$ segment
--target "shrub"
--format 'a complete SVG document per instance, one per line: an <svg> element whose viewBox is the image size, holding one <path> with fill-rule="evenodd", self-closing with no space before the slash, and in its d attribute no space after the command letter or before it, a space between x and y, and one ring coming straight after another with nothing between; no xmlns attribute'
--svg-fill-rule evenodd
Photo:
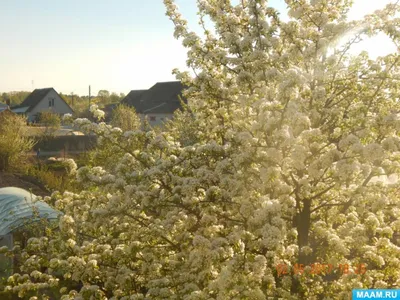
<svg viewBox="0 0 400 300"><path fill-rule="evenodd" d="M141 122L134 108L123 105L119 105L113 110L112 114L111 123L114 127L118 127L125 131L135 130L140 128Z"/></svg>
<svg viewBox="0 0 400 300"><path fill-rule="evenodd" d="M23 117L13 114L0 114L0 170L4 171L16 166L19 163L23 163L24 159L26 156L27 152L31 150L35 143L33 139L25 135L26 129L26 121Z"/></svg>
<svg viewBox="0 0 400 300"><path fill-rule="evenodd" d="M45 111L38 114L38 123L39 123L43 126L45 126L45 130L43 134L44 137L50 137L54 136L55 132L61 127L61 120L60 116L52 112L48 111Z"/></svg>

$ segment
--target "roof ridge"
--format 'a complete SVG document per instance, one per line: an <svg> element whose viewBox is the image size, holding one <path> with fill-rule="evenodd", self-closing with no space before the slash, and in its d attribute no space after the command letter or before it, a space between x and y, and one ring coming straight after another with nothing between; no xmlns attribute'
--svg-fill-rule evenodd
<svg viewBox="0 0 400 300"><path fill-rule="evenodd" d="M40 101L44 99L52 89L68 107L73 111L71 107L65 101L53 87L48 87L46 88L36 89L31 92L18 106L14 107L15 108L29 107L27 111L26 112L30 111L40 103Z"/></svg>

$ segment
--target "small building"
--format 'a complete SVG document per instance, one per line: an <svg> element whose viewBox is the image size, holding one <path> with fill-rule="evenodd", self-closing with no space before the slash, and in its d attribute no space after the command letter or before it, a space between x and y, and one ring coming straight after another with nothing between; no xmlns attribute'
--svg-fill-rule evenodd
<svg viewBox="0 0 400 300"><path fill-rule="evenodd" d="M151 126L158 126L163 124L167 120L172 118L174 113L177 109L182 109L181 101L187 104L187 100L183 98L182 94L184 87L180 81L173 81L169 82L159 82L147 90L132 90L120 103L133 107L142 119L146 118Z"/></svg>
<svg viewBox="0 0 400 300"><path fill-rule="evenodd" d="M35 89L21 104L11 109L15 113L25 115L27 118L28 122L35 122L40 112L49 111L59 115L63 115L68 113L72 114L73 110L55 90L54 88L46 88L42 89Z"/></svg>

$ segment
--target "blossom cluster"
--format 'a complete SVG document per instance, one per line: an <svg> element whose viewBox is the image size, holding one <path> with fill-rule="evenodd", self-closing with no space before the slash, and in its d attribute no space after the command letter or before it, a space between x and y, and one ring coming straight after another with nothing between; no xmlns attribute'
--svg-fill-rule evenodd
<svg viewBox="0 0 400 300"><path fill-rule="evenodd" d="M67 172L71 175L75 175L76 172L78 168L76 163L73 159L69 158L59 158L51 157L47 160L52 161L57 161L63 163L63 164L66 168Z"/></svg>
<svg viewBox="0 0 400 300"><path fill-rule="evenodd" d="M103 111L99 109L98 110L98 105L94 104L92 106L91 104L89 111L90 109L90 111L97 120L99 120L104 119L105 115L104 111Z"/></svg>

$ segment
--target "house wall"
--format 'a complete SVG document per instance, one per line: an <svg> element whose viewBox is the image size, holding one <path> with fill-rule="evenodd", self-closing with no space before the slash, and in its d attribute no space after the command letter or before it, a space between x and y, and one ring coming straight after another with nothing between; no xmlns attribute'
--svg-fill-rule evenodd
<svg viewBox="0 0 400 300"><path fill-rule="evenodd" d="M139 114L140 117L142 121L143 121L146 116L150 125L153 126L162 126L165 120L166 121L167 119L171 119L173 118L173 114L163 114L155 113L152 113L148 114ZM155 117L155 120L153 121L152 122L151 117Z"/></svg>
<svg viewBox="0 0 400 300"><path fill-rule="evenodd" d="M45 111L51 111L57 114L60 114L73 113L72 109L68 106L54 90L51 90L39 103L35 108L26 115L28 115L28 119L30 122L34 121L37 113ZM51 101L51 99L54 99L54 106L50 107L49 106L49 101Z"/></svg>

